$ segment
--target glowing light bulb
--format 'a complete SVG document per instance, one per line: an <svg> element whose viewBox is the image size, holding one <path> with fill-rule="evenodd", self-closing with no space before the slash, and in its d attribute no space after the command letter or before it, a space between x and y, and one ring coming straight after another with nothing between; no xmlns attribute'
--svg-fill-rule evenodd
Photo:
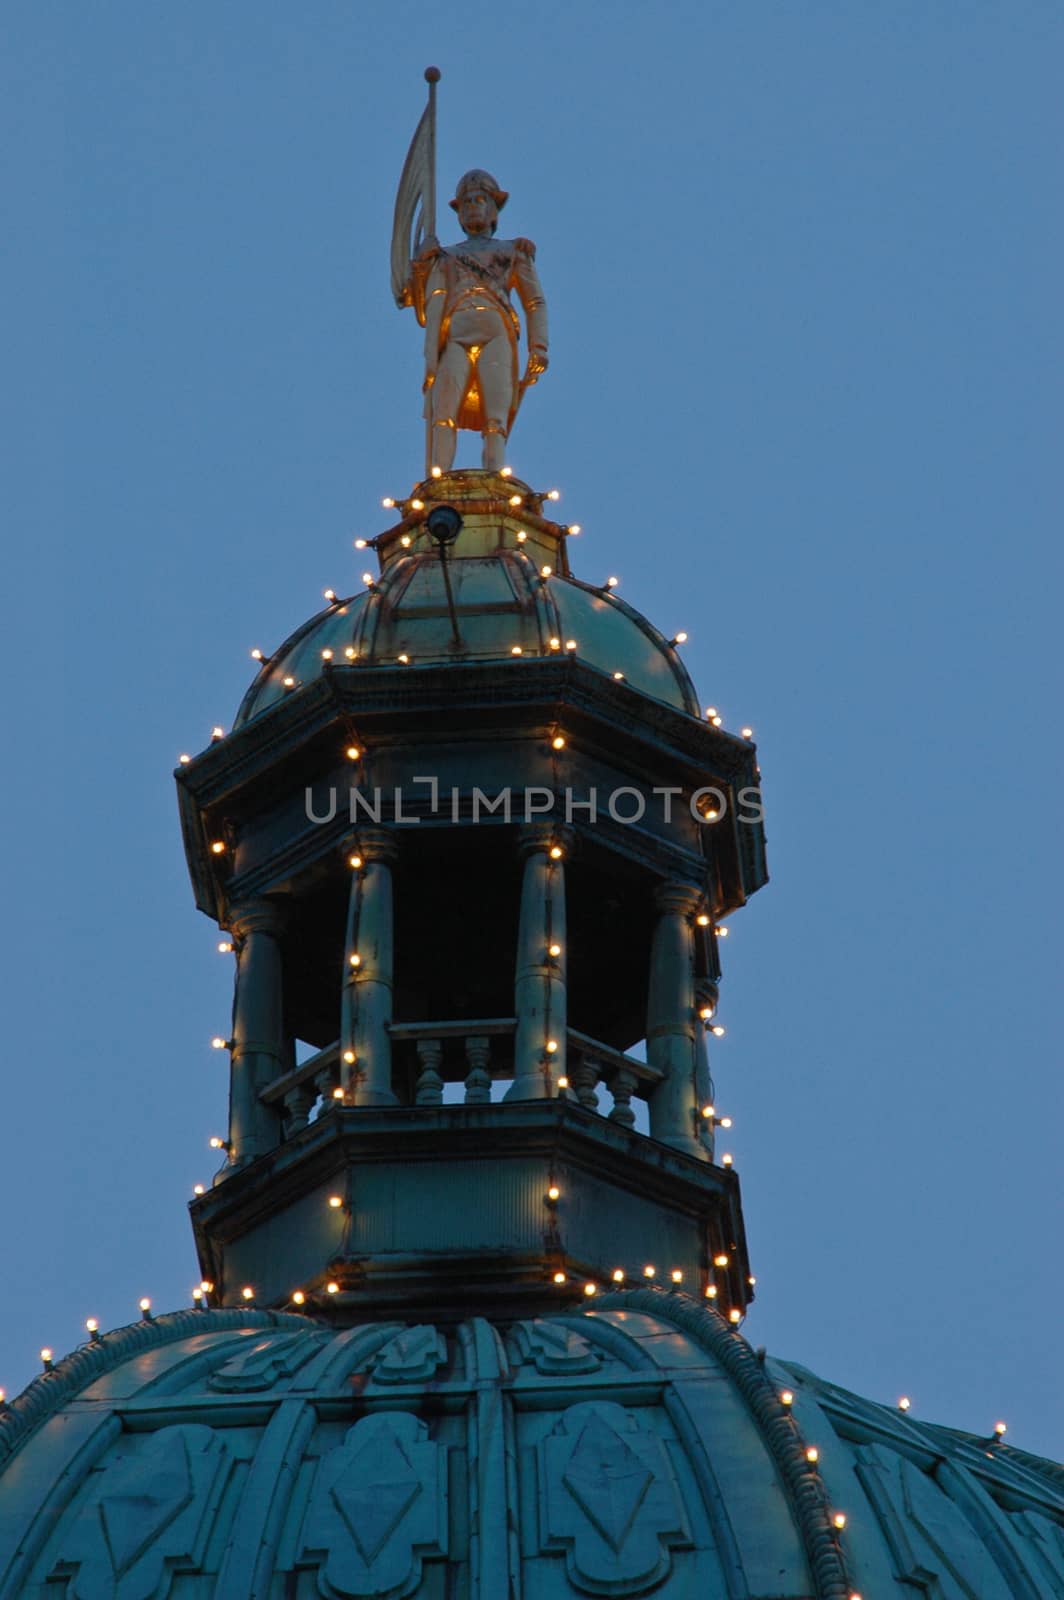
<svg viewBox="0 0 1064 1600"><path fill-rule="evenodd" d="M558 1076L557 1084L559 1089L566 1090L569 1088L569 1078L564 1075Z"/></svg>
<svg viewBox="0 0 1064 1600"><path fill-rule="evenodd" d="M624 1281L625 1275L623 1269L618 1268L613 1270L611 1276L613 1281L619 1283Z"/></svg>
<svg viewBox="0 0 1064 1600"><path fill-rule="evenodd" d="M683 1272L679 1269L673 1269L670 1275L673 1282L678 1283L682 1282L683 1278Z"/></svg>
<svg viewBox="0 0 1064 1600"><path fill-rule="evenodd" d="M707 719L711 721L715 717L718 715L717 708L711 706L706 708L705 714Z"/></svg>
<svg viewBox="0 0 1064 1600"><path fill-rule="evenodd" d="M729 1321L736 1325L742 1320L742 1312L737 1308L732 1308L729 1312Z"/></svg>
<svg viewBox="0 0 1064 1600"><path fill-rule="evenodd" d="M643 1269L643 1276L648 1279L653 1279L656 1274L656 1268L650 1264L646 1264Z"/></svg>
<svg viewBox="0 0 1064 1600"><path fill-rule="evenodd" d="M702 1117L708 1120L713 1118L715 1114L715 1109L713 1105L707 1105L702 1108Z"/></svg>
<svg viewBox="0 0 1064 1600"><path fill-rule="evenodd" d="M575 651L577 648L577 641L574 639L567 639L565 642L565 649L568 651Z"/></svg>
<svg viewBox="0 0 1064 1600"><path fill-rule="evenodd" d="M91 1334L97 1332L99 1324L97 1319L93 1317L89 1317L85 1323L86 1330Z"/></svg>
<svg viewBox="0 0 1064 1600"><path fill-rule="evenodd" d="M1001 1438L1004 1436L1007 1431L1007 1427L1006 1423L1002 1421L998 1421L994 1426L994 1433L996 1437Z"/></svg>
<svg viewBox="0 0 1064 1600"><path fill-rule="evenodd" d="M724 1117L720 1119L720 1126L725 1129L730 1129L733 1125L733 1119L730 1117Z"/></svg>
<svg viewBox="0 0 1064 1600"><path fill-rule="evenodd" d="M615 589L619 584L619 579L615 576L611 576L607 578L605 587L610 590Z"/></svg>
<svg viewBox="0 0 1064 1600"><path fill-rule="evenodd" d="M339 1287L338 1283L334 1281L329 1281L326 1286L326 1292L331 1295L333 1295L339 1292Z"/></svg>
<svg viewBox="0 0 1064 1600"><path fill-rule="evenodd" d="M222 1050L227 1047L227 1040L219 1036L214 1036L211 1041L211 1044L214 1049Z"/></svg>
<svg viewBox="0 0 1064 1600"><path fill-rule="evenodd" d="M561 1271L553 1273L553 1282L556 1284L564 1284L566 1281L566 1274Z"/></svg>
<svg viewBox="0 0 1064 1600"><path fill-rule="evenodd" d="M527 541L527 532L524 530L519 530L516 535L516 539L518 543L523 543Z"/></svg>
<svg viewBox="0 0 1064 1600"><path fill-rule="evenodd" d="M204 1298L203 1290L198 1286L195 1286L191 1292L193 1301L198 1308Z"/></svg>
<svg viewBox="0 0 1064 1600"><path fill-rule="evenodd" d="M205 1295L212 1293L214 1289L214 1283L208 1280L201 1280L200 1286Z"/></svg>
<svg viewBox="0 0 1064 1600"><path fill-rule="evenodd" d="M705 1292L705 1297L708 1299L715 1299L718 1295L718 1288L714 1285L707 1285Z"/></svg>
<svg viewBox="0 0 1064 1600"><path fill-rule="evenodd" d="M833 1515L832 1522L837 1529L842 1530L846 1525L847 1519L844 1513L838 1512Z"/></svg>
<svg viewBox="0 0 1064 1600"><path fill-rule="evenodd" d="M718 925L715 931L718 938L727 938L729 935L729 928L725 925Z"/></svg>
<svg viewBox="0 0 1064 1600"><path fill-rule="evenodd" d="M612 676L614 680L619 682L624 680L624 673L620 671L615 671Z"/></svg>
<svg viewBox="0 0 1064 1600"><path fill-rule="evenodd" d="M565 748L567 739L562 735L557 733L552 740L552 748L559 751Z"/></svg>
<svg viewBox="0 0 1064 1600"><path fill-rule="evenodd" d="M713 1006L708 1004L701 1007L699 1011L700 1020L706 1021L710 1020L714 1014L714 1010Z"/></svg>
<svg viewBox="0 0 1064 1600"><path fill-rule="evenodd" d="M520 494L515 494L509 498L509 503L511 507L519 507L523 502L523 498Z"/></svg>
<svg viewBox="0 0 1064 1600"><path fill-rule="evenodd" d="M193 1192L195 1196L202 1196L205 1192L205 1186L199 1183L194 1186Z"/></svg>
<svg viewBox="0 0 1064 1600"><path fill-rule="evenodd" d="M597 1285L592 1282L585 1283L583 1291L585 1295L589 1297L597 1293Z"/></svg>
<svg viewBox="0 0 1064 1600"><path fill-rule="evenodd" d="M357 854L353 854L348 859L348 863L351 868L355 870L361 869L363 862L363 858Z"/></svg>
<svg viewBox="0 0 1064 1600"><path fill-rule="evenodd" d="M53 1350L49 1347L43 1347L40 1352L40 1359L47 1369L52 1363L53 1357Z"/></svg>
<svg viewBox="0 0 1064 1600"><path fill-rule="evenodd" d="M570 535L579 535L581 531L581 524L572 524L568 526L567 531Z"/></svg>
<svg viewBox="0 0 1064 1600"><path fill-rule="evenodd" d="M296 680L294 676L290 675L285 675L282 680L283 687L286 689L291 689L295 686Z"/></svg>
<svg viewBox="0 0 1064 1600"><path fill-rule="evenodd" d="M788 1407L792 1405L794 1400L794 1393L788 1389L786 1389L780 1393L780 1400L783 1405Z"/></svg>
<svg viewBox="0 0 1064 1600"><path fill-rule="evenodd" d="M552 1201L557 1201L560 1196L560 1188L556 1185L551 1185L547 1191L547 1198Z"/></svg>
<svg viewBox="0 0 1064 1600"><path fill-rule="evenodd" d="M400 664L408 664L410 659L409 655L405 652L398 655L397 659Z"/></svg>
<svg viewBox="0 0 1064 1600"><path fill-rule="evenodd" d="M349 965L353 968L358 968L361 964L361 955L354 953L349 956Z"/></svg>
<svg viewBox="0 0 1064 1600"><path fill-rule="evenodd" d="M345 657L349 660L353 660L357 658L357 650L352 646L346 646L344 653Z"/></svg>
<svg viewBox="0 0 1064 1600"><path fill-rule="evenodd" d="M362 582L368 586L372 586L374 581L372 572L364 572L362 575Z"/></svg>
<svg viewBox="0 0 1064 1600"><path fill-rule="evenodd" d="M514 656L519 656L523 654L522 646L516 645L511 647L511 654Z"/></svg>
<svg viewBox="0 0 1064 1600"><path fill-rule="evenodd" d="M711 719L712 725L719 728L722 724L723 719L720 716L716 716Z"/></svg>
<svg viewBox="0 0 1064 1600"><path fill-rule="evenodd" d="M216 841L211 842L211 852L217 855L224 853L226 847L224 841Z"/></svg>
<svg viewBox="0 0 1064 1600"><path fill-rule="evenodd" d="M368 541L364 538L359 538L354 541L354 548L360 550L365 549L368 545Z"/></svg>
<svg viewBox="0 0 1064 1600"><path fill-rule="evenodd" d="M500 470L500 475L504 478L509 478L512 476L513 470L511 466L505 465Z"/></svg>
<svg viewBox="0 0 1064 1600"><path fill-rule="evenodd" d="M336 1194L329 1196L328 1203L329 1207L335 1209L339 1209L343 1203L342 1197Z"/></svg>
<svg viewBox="0 0 1064 1600"><path fill-rule="evenodd" d="M757 1280L755 1276L751 1275L747 1278L748 1285L752 1287L756 1286Z"/></svg>
<svg viewBox="0 0 1064 1600"><path fill-rule="evenodd" d="M546 564L541 567L540 572L541 577L545 579L551 575L552 571L551 566Z"/></svg>
<svg viewBox="0 0 1064 1600"><path fill-rule="evenodd" d="M343 1052L343 1059L346 1064L354 1064L356 1059L355 1052L352 1050L348 1049Z"/></svg>
<svg viewBox="0 0 1064 1600"><path fill-rule="evenodd" d="M331 648L324 648L321 652L321 657L323 661L328 662L333 659L334 653Z"/></svg>
<svg viewBox="0 0 1064 1600"><path fill-rule="evenodd" d="M330 604L336 601L337 597L335 591L331 588L327 588L323 590L323 596Z"/></svg>
<svg viewBox="0 0 1064 1600"><path fill-rule="evenodd" d="M901 1396L897 1403L900 1410L904 1412L908 1411L911 1407L911 1399L907 1396Z"/></svg>
<svg viewBox="0 0 1064 1600"><path fill-rule="evenodd" d="M332 1097L336 1100L342 1100L344 1096L344 1090L340 1087L335 1087L332 1092Z"/></svg>
<svg viewBox="0 0 1064 1600"><path fill-rule="evenodd" d="M394 498L390 496L386 496L382 498L381 504L383 508L388 509L394 508L396 503Z"/></svg>
<svg viewBox="0 0 1064 1600"><path fill-rule="evenodd" d="M549 641L549 648L554 651L561 649L561 640L557 637L551 637Z"/></svg>
<svg viewBox="0 0 1064 1600"><path fill-rule="evenodd" d="M807 1461L814 1465L819 1459L819 1450L816 1446L811 1446L806 1449L805 1454Z"/></svg>
<svg viewBox="0 0 1064 1600"><path fill-rule="evenodd" d="M223 954L232 953L234 947L231 941L220 941L217 946L218 952Z"/></svg>
<svg viewBox="0 0 1064 1600"><path fill-rule="evenodd" d="M688 637L687 633L681 630L673 637L672 644L682 644L686 642Z"/></svg>
<svg viewBox="0 0 1064 1600"><path fill-rule="evenodd" d="M556 1040L551 1039L546 1042L546 1050L548 1054L553 1054L557 1052L558 1048L558 1044Z"/></svg>
<svg viewBox="0 0 1064 1600"><path fill-rule="evenodd" d="M293 1304L300 1305L304 1305L306 1298L305 1293L301 1290L295 1290L291 1296Z"/></svg>
<svg viewBox="0 0 1064 1600"><path fill-rule="evenodd" d="M705 913L699 913L696 918L696 922L699 927L707 927L710 925L711 919L709 915Z"/></svg>
<svg viewBox="0 0 1064 1600"><path fill-rule="evenodd" d="M562 951L560 944L552 943L548 948L548 953L552 958L556 958L560 956Z"/></svg>
<svg viewBox="0 0 1064 1600"><path fill-rule="evenodd" d="M254 1289L250 1286L244 1286L241 1291L242 1298L246 1301L251 1301L254 1297Z"/></svg>
<svg viewBox="0 0 1064 1600"><path fill-rule="evenodd" d="M225 737L225 729L217 725L212 728L211 738L216 741Z"/></svg>
<svg viewBox="0 0 1064 1600"><path fill-rule="evenodd" d="M731 1167L733 1164L733 1156L729 1153L724 1153L721 1158L721 1162L724 1167Z"/></svg>
<svg viewBox="0 0 1064 1600"><path fill-rule="evenodd" d="M179 754L179 764L184 765L190 764L192 759L190 755L186 753Z"/></svg>
<svg viewBox="0 0 1064 1600"><path fill-rule="evenodd" d="M726 1030L724 1026L717 1024L710 1030L715 1037L722 1038L726 1035Z"/></svg>
<svg viewBox="0 0 1064 1600"><path fill-rule="evenodd" d="M412 541L410 534L403 534L400 539L400 543L402 547L407 548L411 545Z"/></svg>
<svg viewBox="0 0 1064 1600"><path fill-rule="evenodd" d="M753 731L752 727L746 726L741 729L741 736L746 739L751 739L753 736Z"/></svg>
<svg viewBox="0 0 1064 1600"><path fill-rule="evenodd" d="M420 511L424 509L424 502L416 498L410 501L411 508L415 511Z"/></svg>
<svg viewBox="0 0 1064 1600"><path fill-rule="evenodd" d="M139 1300L138 1305L142 1314L145 1314L149 1312L151 1308L151 1301L149 1297L144 1297Z"/></svg>
<svg viewBox="0 0 1064 1600"><path fill-rule="evenodd" d="M250 654L253 659L257 661L262 661L264 658L263 651L258 647L251 649Z"/></svg>
<svg viewBox="0 0 1064 1600"><path fill-rule="evenodd" d="M221 1137L217 1136L212 1136L209 1141L209 1147L215 1149L220 1149L224 1148L225 1143Z"/></svg>
<svg viewBox="0 0 1064 1600"><path fill-rule="evenodd" d="M714 1256L714 1265L718 1267L727 1267L729 1264L729 1257L725 1252Z"/></svg>
<svg viewBox="0 0 1064 1600"><path fill-rule="evenodd" d="M719 812L714 806L707 806L702 814L705 821L714 822L719 819Z"/></svg>
<svg viewBox="0 0 1064 1600"><path fill-rule="evenodd" d="M546 498L553 502L557 502L560 498L560 491L556 489L552 489L547 492Z"/></svg>
<svg viewBox="0 0 1064 1600"><path fill-rule="evenodd" d="M549 855L552 860L560 860L563 856L564 852L561 846L554 844L549 851Z"/></svg>

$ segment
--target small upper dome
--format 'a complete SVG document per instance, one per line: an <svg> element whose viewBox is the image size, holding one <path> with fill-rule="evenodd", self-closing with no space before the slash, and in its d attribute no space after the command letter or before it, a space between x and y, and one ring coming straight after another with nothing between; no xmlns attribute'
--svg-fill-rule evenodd
<svg viewBox="0 0 1064 1600"><path fill-rule="evenodd" d="M595 1307L499 1324L475 1317L453 1329L382 1321L338 1330L289 1313L249 1310L185 1311L108 1334L67 1357L0 1413L0 1600L84 1600L251 1599L279 1593L384 1599L474 1594L761 1597L783 1600L909 1600L917 1592L992 1600L1037 1600L1064 1593L1064 1508L1058 1468L996 1442L934 1426L828 1385L802 1369L767 1360L719 1315L684 1295L644 1289L604 1296Z"/></svg>
<svg viewBox="0 0 1064 1600"><path fill-rule="evenodd" d="M465 471L427 481L403 507L404 520L374 541L381 570L356 597L336 600L300 628L266 661L239 709L234 726L240 727L332 668L482 661L570 652L590 666L653 698L697 717L700 703L675 646L610 588L590 586L570 576L567 554L568 529L541 516L542 498L517 480L482 471ZM427 524L433 508L445 503L460 510L462 530L443 558Z"/></svg>

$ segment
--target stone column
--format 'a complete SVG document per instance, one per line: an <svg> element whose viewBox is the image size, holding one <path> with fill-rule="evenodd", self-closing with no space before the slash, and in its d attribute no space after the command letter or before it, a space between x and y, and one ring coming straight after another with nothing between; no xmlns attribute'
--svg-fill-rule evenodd
<svg viewBox="0 0 1064 1600"><path fill-rule="evenodd" d="M695 1082L698 1111L714 1102L715 1094L709 1058L707 1036L708 1020L703 1020L702 1007L711 1007L714 1014L718 1000L717 985L710 980L704 978L695 986L695 1041L696 1045L695 1066ZM716 1123L714 1119L699 1116L699 1136L712 1162L714 1156Z"/></svg>
<svg viewBox="0 0 1064 1600"><path fill-rule="evenodd" d="M694 917L702 902L701 890L692 885L677 882L660 885L655 896L658 918L652 937L647 1028L647 1061L665 1075L662 1082L656 1086L649 1100L650 1136L673 1148L707 1161L710 1155L701 1139L699 1090L702 1068L698 1042L701 1025L695 1009L694 954Z"/></svg>
<svg viewBox="0 0 1064 1600"><path fill-rule="evenodd" d="M381 830L368 830L358 836L357 850L363 865L353 871L343 958L344 966L341 1033L341 1079L345 1104L365 1106L397 1104L392 1088L390 1024L392 1019L394 978L394 918L392 865L398 852L393 836Z"/></svg>
<svg viewBox="0 0 1064 1600"><path fill-rule="evenodd" d="M570 836L564 829L535 824L522 830L520 843L524 864L515 974L515 1005L514 1080L505 1097L506 1101L550 1098L558 1093L558 1079L566 1074L566 940L564 855ZM550 954L553 945L559 948L556 957Z"/></svg>
<svg viewBox="0 0 1064 1600"><path fill-rule="evenodd" d="M283 926L283 910L274 902L257 898L231 908L227 922L236 946L237 972L233 1011L230 1086L229 1154L231 1166L243 1166L280 1143L279 1113L261 1101L261 1092L285 1071L285 1042L282 1030L283 1008L282 962L279 939Z"/></svg>

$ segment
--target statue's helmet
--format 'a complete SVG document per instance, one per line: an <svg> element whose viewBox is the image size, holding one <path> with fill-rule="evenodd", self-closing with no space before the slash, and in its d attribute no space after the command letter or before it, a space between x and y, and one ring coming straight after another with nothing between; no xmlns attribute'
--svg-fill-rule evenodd
<svg viewBox="0 0 1064 1600"><path fill-rule="evenodd" d="M449 202L452 209L458 211L460 203L465 194L475 190L488 194L500 211L508 200L508 192L500 188L493 176L483 169L472 169L464 174L457 184L455 198Z"/></svg>

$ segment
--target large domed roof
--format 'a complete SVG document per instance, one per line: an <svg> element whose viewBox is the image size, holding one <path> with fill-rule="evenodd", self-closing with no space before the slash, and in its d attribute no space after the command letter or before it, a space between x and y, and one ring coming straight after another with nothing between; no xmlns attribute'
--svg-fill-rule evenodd
<svg viewBox="0 0 1064 1600"><path fill-rule="evenodd" d="M929 1425L821 1382L803 1369L768 1360L717 1314L684 1295L640 1290L604 1297L595 1308L496 1325L478 1317L456 1327L379 1322L337 1330L293 1314L240 1309L181 1312L110 1333L57 1364L0 1416L0 1597L139 1600L292 1596L645 1595L761 1600L936 1595L983 1600L1041 1600L1064 1592L1064 1504L1058 1470L1001 1444Z"/></svg>
<svg viewBox="0 0 1064 1600"><path fill-rule="evenodd" d="M234 725L240 727L334 667L476 662L567 653L650 697L697 716L700 702L674 644L607 585L591 586L570 576L567 553L570 530L541 516L542 498L516 479L470 470L427 481L403 505L401 522L374 541L381 568L361 594L336 600L300 628L266 660L241 705ZM443 563L427 523L433 507L446 503L460 510L464 527ZM455 610L452 623L447 581Z"/></svg>

